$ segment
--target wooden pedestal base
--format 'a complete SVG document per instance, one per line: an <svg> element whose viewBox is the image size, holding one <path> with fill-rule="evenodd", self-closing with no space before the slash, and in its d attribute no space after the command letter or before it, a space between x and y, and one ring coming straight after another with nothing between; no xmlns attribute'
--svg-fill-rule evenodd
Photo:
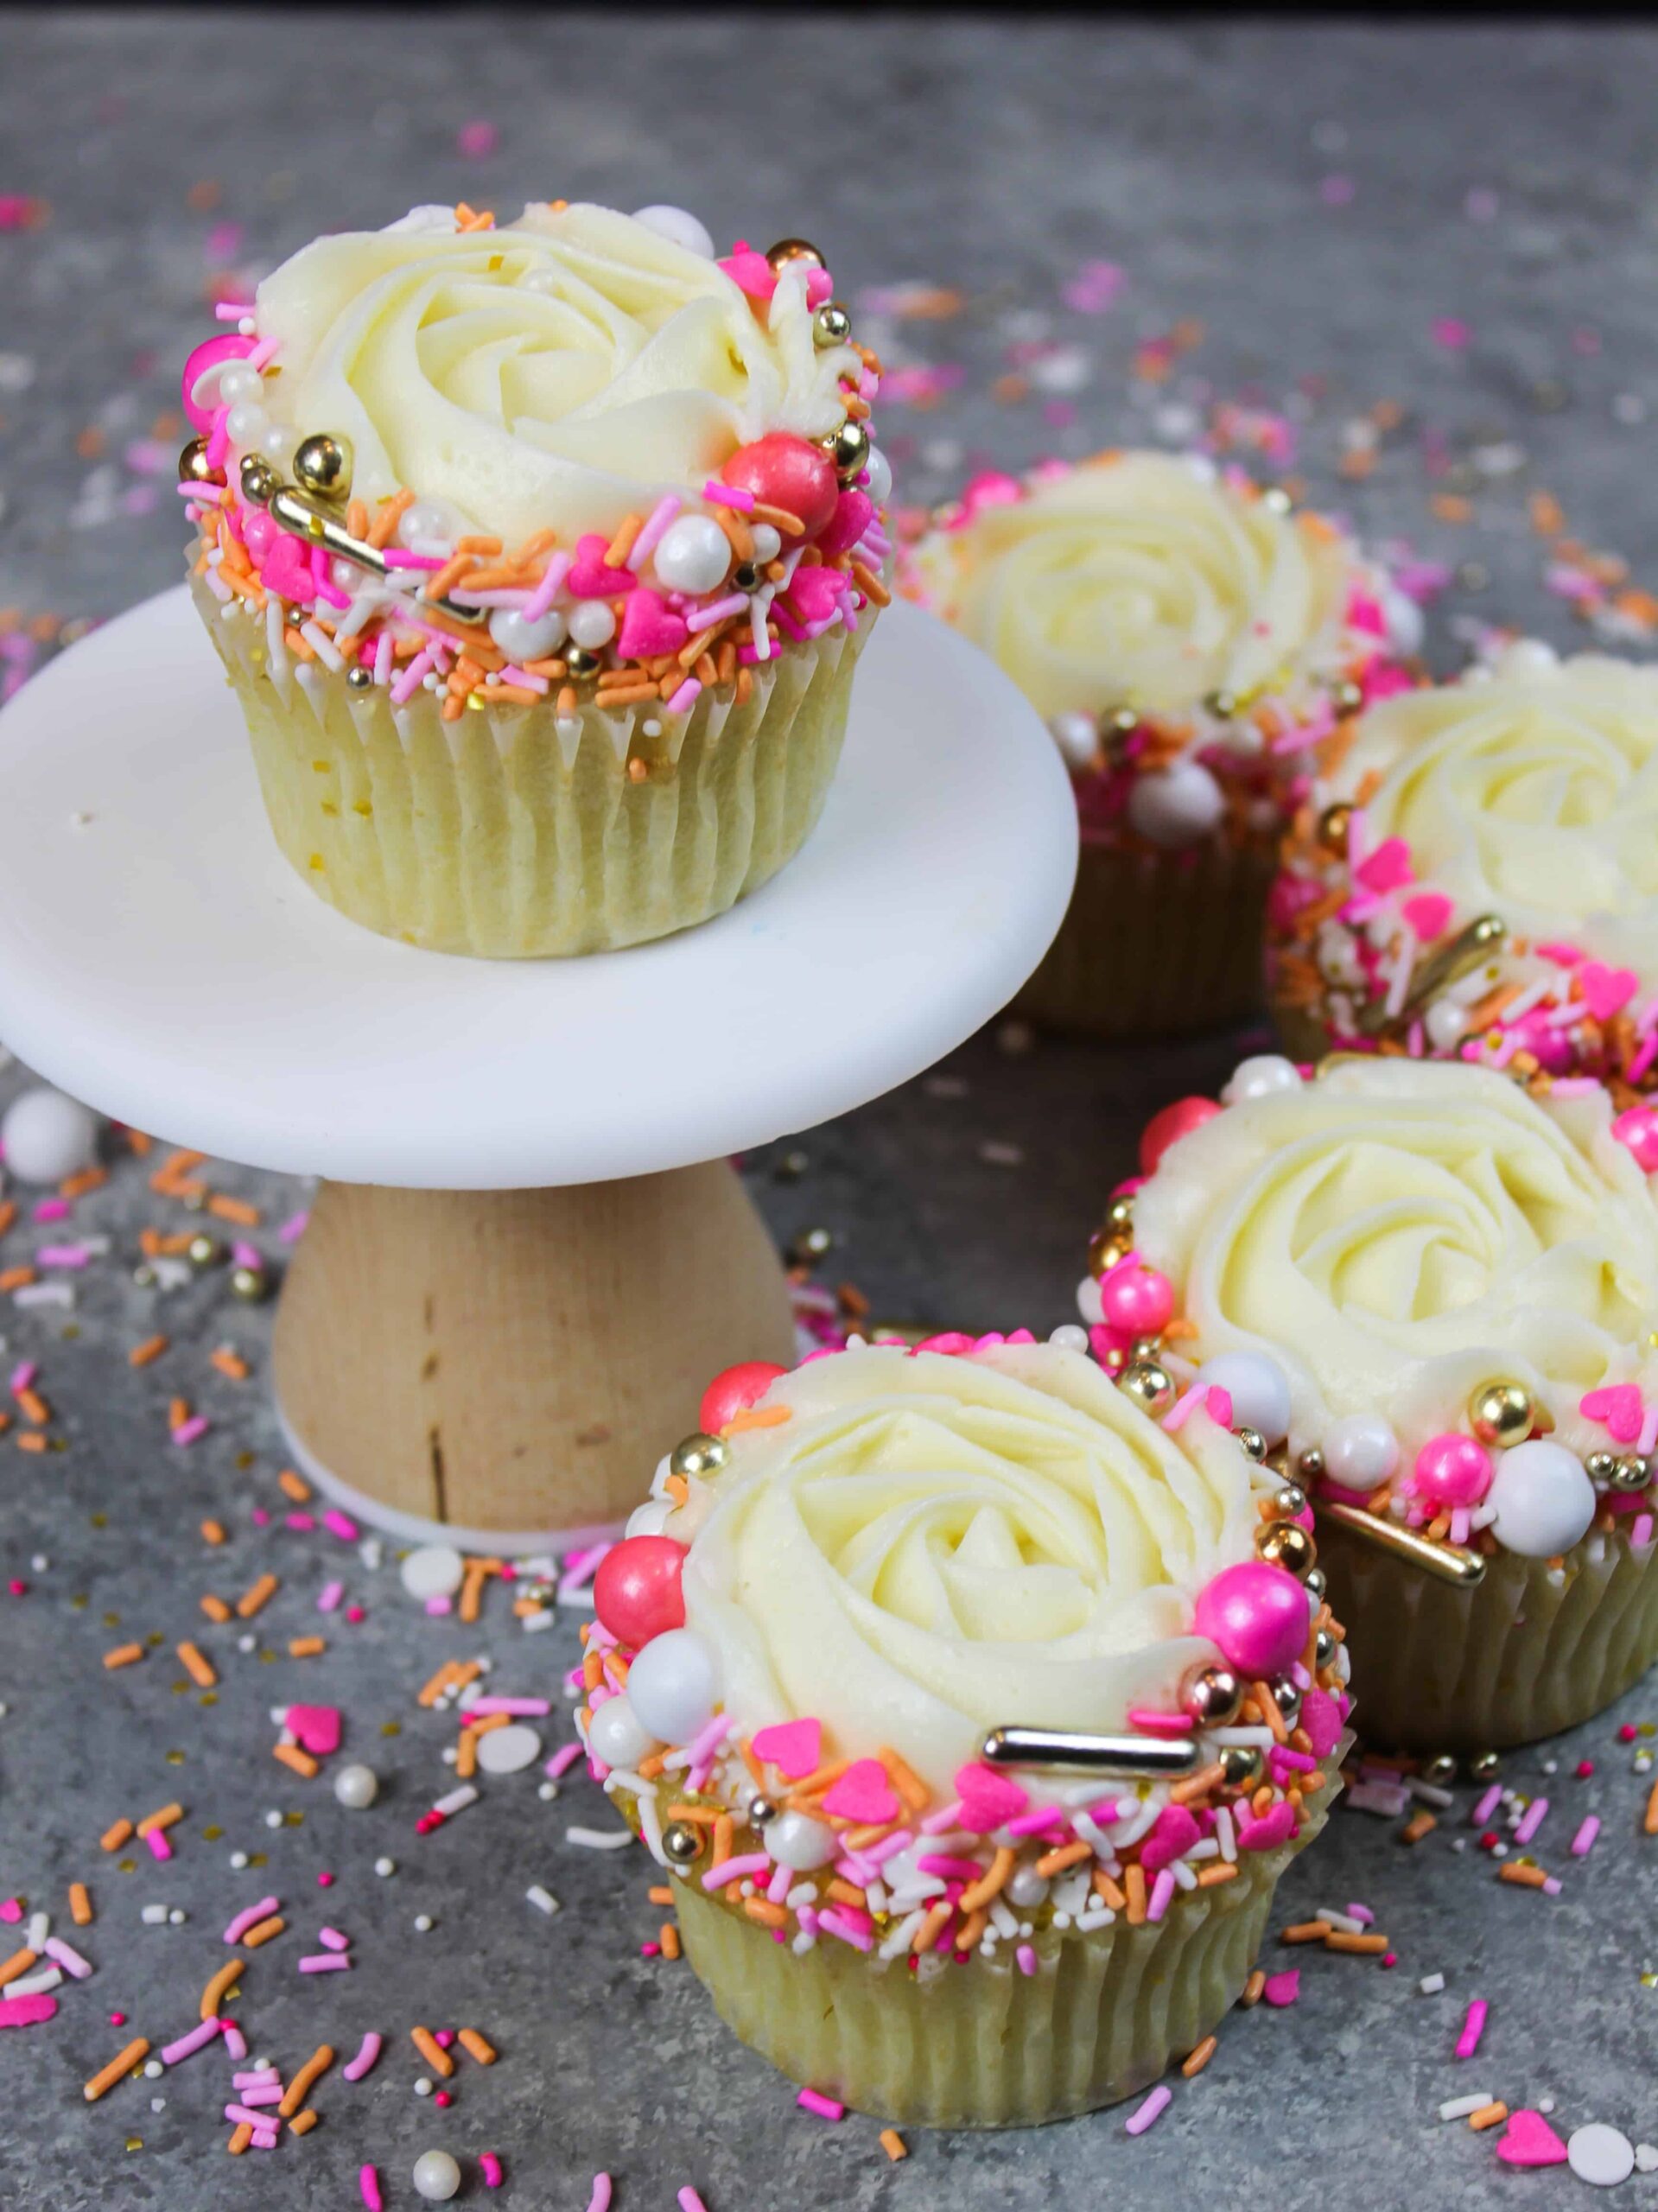
<svg viewBox="0 0 1658 2212"><path fill-rule="evenodd" d="M444 1192L324 1183L290 1268L275 1328L275 1380L283 1421L311 1469L394 1529L416 1519L502 1539L618 1523L645 1497L658 1457L695 1427L702 1389L721 1368L747 1358L791 1363L794 1338L786 1280L768 1235L734 1172L721 1162L626 1180L542 1191Z"/></svg>

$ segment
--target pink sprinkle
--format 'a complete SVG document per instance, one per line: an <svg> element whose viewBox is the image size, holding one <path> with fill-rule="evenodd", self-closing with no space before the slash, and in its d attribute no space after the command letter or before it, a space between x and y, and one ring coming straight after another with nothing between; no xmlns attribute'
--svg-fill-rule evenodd
<svg viewBox="0 0 1658 2212"><path fill-rule="evenodd" d="M1534 1800L1515 1830L1515 1841L1522 1846L1530 1842L1540 1827L1549 1810L1549 1801L1545 1796Z"/></svg>
<svg viewBox="0 0 1658 2212"><path fill-rule="evenodd" d="M1200 1400L1204 1396L1207 1386L1195 1381L1178 1398L1165 1418L1163 1425L1168 1433L1176 1433L1183 1427Z"/></svg>
<svg viewBox="0 0 1658 2212"><path fill-rule="evenodd" d="M1358 1921L1363 1926L1370 1926L1374 1924L1375 1916L1371 1909L1361 1903L1350 1902L1346 1908L1349 1916Z"/></svg>
<svg viewBox="0 0 1658 2212"><path fill-rule="evenodd" d="M1471 1825L1482 1826L1490 1819L1501 1802L1502 1795L1502 1785L1494 1783L1483 1793L1472 1808L1470 1815Z"/></svg>
<svg viewBox="0 0 1658 2212"><path fill-rule="evenodd" d="M328 1614L337 1609L344 1594L344 1585L335 1580L325 1585L318 1595L316 1602L316 1611Z"/></svg>
<svg viewBox="0 0 1658 2212"><path fill-rule="evenodd" d="M383 2037L377 2032L370 2031L365 2033L356 2056L342 2068L343 2078L354 2082L365 2077L375 2064L383 2047Z"/></svg>
<svg viewBox="0 0 1658 2212"><path fill-rule="evenodd" d="M601 2172L594 2176L588 2212L609 2212L612 2196L612 2183L608 2173Z"/></svg>
<svg viewBox="0 0 1658 2212"><path fill-rule="evenodd" d="M302 1211L293 1216L276 1230L277 1240L287 1246L296 1243L302 1235L308 1221L308 1212Z"/></svg>
<svg viewBox="0 0 1658 2212"><path fill-rule="evenodd" d="M193 1444L208 1431L210 1425L208 1418L204 1414L198 1414L172 1430L171 1438L175 1446L187 1446Z"/></svg>
<svg viewBox="0 0 1658 2212"><path fill-rule="evenodd" d="M245 1268L257 1271L264 1268L264 1258L258 1248L243 1239L238 1239L232 1243L232 1262L235 1266Z"/></svg>
<svg viewBox="0 0 1658 2212"><path fill-rule="evenodd" d="M333 1951L342 1951L349 1948L349 1938L340 1931L330 1926L325 1926L319 1930L319 1940L325 1948Z"/></svg>
<svg viewBox="0 0 1658 2212"><path fill-rule="evenodd" d="M123 2012L112 2012L109 2016L109 2024L118 2028L125 2024L127 2017Z"/></svg>
<svg viewBox="0 0 1658 2212"><path fill-rule="evenodd" d="M661 1954L661 1944L655 1941L649 1941L639 1944L639 1955L644 1958L654 1958Z"/></svg>
<svg viewBox="0 0 1658 2212"><path fill-rule="evenodd" d="M233 2021L221 2017L218 2024L223 2035L227 2056L236 2063L247 2057L247 2046L239 2029Z"/></svg>
<svg viewBox="0 0 1658 2212"><path fill-rule="evenodd" d="M327 1888L333 1885L335 1877L332 1872L325 1871L319 1872L316 1878L318 1886Z"/></svg>
<svg viewBox="0 0 1658 2212"><path fill-rule="evenodd" d="M1028 1942L1019 1946L1015 1955L1017 1964L1021 1973L1027 1977L1034 1976L1038 1968L1038 1956L1033 1948Z"/></svg>
<svg viewBox="0 0 1658 2212"><path fill-rule="evenodd" d="M335 1509L324 1513L322 1516L322 1526L340 1541L346 1542L356 1542L360 1535L360 1530L357 1523L345 1513Z"/></svg>
<svg viewBox="0 0 1658 2212"><path fill-rule="evenodd" d="M13 1370L10 1382L10 1388L14 1396L33 1387L39 1373L38 1363L26 1360L19 1363Z"/></svg>
<svg viewBox="0 0 1658 2212"><path fill-rule="evenodd" d="M1154 2087L1125 2123L1125 2133L1131 2136L1139 2136L1150 2128L1172 2100L1172 2092L1166 2084L1160 2083Z"/></svg>
<svg viewBox="0 0 1658 2212"><path fill-rule="evenodd" d="M636 537L628 557L630 565L637 571L654 550L681 511L683 502L677 494L670 493L660 499Z"/></svg>
<svg viewBox="0 0 1658 2212"><path fill-rule="evenodd" d="M157 1828L149 1830L145 1836L144 1840L153 1857L159 1862L166 1862L173 1858L174 1853L163 1830Z"/></svg>
<svg viewBox="0 0 1658 2212"><path fill-rule="evenodd" d="M549 1701L544 1699L485 1696L473 1700L467 1708L462 1717L501 1715L528 1718L544 1717L554 1710Z"/></svg>
<svg viewBox="0 0 1658 2212"><path fill-rule="evenodd" d="M453 2101L449 2091L440 2089L434 2094L433 2102L439 2107L446 2107Z"/></svg>
<svg viewBox="0 0 1658 2212"><path fill-rule="evenodd" d="M361 2196L367 2212L384 2212L384 2204L377 2169L371 2164L365 2164L359 2170L359 2180Z"/></svg>
<svg viewBox="0 0 1658 2212"><path fill-rule="evenodd" d="M1485 2000L1475 1999L1470 2003L1463 2026L1455 2048L1455 2055L1459 2059L1467 2059L1474 2055L1480 2043L1490 2007Z"/></svg>
<svg viewBox="0 0 1658 2212"><path fill-rule="evenodd" d="M339 1952L325 1952L302 1958L298 1962L298 1969L302 1974L312 1974L339 1970L350 1970L353 1963L349 1956Z"/></svg>
<svg viewBox="0 0 1658 2212"><path fill-rule="evenodd" d="M486 2152L480 2154L479 2164L486 2186L493 2189L500 2187L505 2177L502 2164L499 2157L492 2152Z"/></svg>
<svg viewBox="0 0 1658 2212"><path fill-rule="evenodd" d="M1299 1997L1299 1969L1292 1969L1267 1978L1261 1991L1266 2002L1275 2008L1282 2009L1294 2004Z"/></svg>
<svg viewBox="0 0 1658 2212"><path fill-rule="evenodd" d="M1471 341L1472 334L1471 325L1458 317L1439 317L1431 324L1431 334L1435 343L1446 350L1458 351L1465 348Z"/></svg>
<svg viewBox="0 0 1658 2212"><path fill-rule="evenodd" d="M763 1875L772 1864L769 1854L762 1852L733 1857L711 1869L701 1878L705 1892L726 1887L733 1881Z"/></svg>
<svg viewBox="0 0 1658 2212"><path fill-rule="evenodd" d="M843 2104L810 2088L803 2088L797 2094L797 2105L827 2120L838 2121L843 2119L846 2108Z"/></svg>
<svg viewBox="0 0 1658 2212"><path fill-rule="evenodd" d="M755 504L754 494L751 492L711 480L703 486L703 497L713 504L727 505L745 513L751 512Z"/></svg>
<svg viewBox="0 0 1658 2212"><path fill-rule="evenodd" d="M32 1218L36 1222L42 1224L62 1220L69 1217L71 1211L70 1202L60 1197L53 1197L39 1200L33 1210Z"/></svg>
<svg viewBox="0 0 1658 2212"><path fill-rule="evenodd" d="M582 1747L578 1742L563 1745L543 1764L543 1773L549 1778L556 1780L583 1757Z"/></svg>
<svg viewBox="0 0 1658 2212"><path fill-rule="evenodd" d="M0 2029L24 2027L41 2024L54 2017L58 2009L57 1999L48 1993L41 1992L17 1997L0 1997Z"/></svg>
<svg viewBox="0 0 1658 2212"><path fill-rule="evenodd" d="M359 1604L355 1604L346 1607L346 1620L354 1624L360 1624L366 1617L366 1610Z"/></svg>
<svg viewBox="0 0 1658 2212"><path fill-rule="evenodd" d="M496 126L489 120L475 120L464 124L456 136L457 150L467 158L482 159L495 151L499 144L499 132Z"/></svg>
<svg viewBox="0 0 1658 2212"><path fill-rule="evenodd" d="M75 1980L84 1980L91 1975L92 1969L89 1962L68 1943L60 1938L51 1936L47 1939L44 1946L45 1955L54 1960Z"/></svg>
<svg viewBox="0 0 1658 2212"><path fill-rule="evenodd" d="M227 1944L235 1945L249 1929L280 1909L277 1896L271 1895L248 1907L235 1916L224 1932L223 1941Z"/></svg>
<svg viewBox="0 0 1658 2212"><path fill-rule="evenodd" d="M665 702L668 711L674 714L687 713L702 693L702 686L699 680L688 677Z"/></svg>
<svg viewBox="0 0 1658 2212"><path fill-rule="evenodd" d="M158 2055L163 2065L174 2065L203 2048L220 2033L220 2022L215 2018L201 2023L172 2043L162 2047Z"/></svg>
<svg viewBox="0 0 1658 2212"><path fill-rule="evenodd" d="M1165 1867L1155 1876L1147 1909L1147 1921L1153 1924L1161 1921L1172 1900L1176 1886L1175 1878L1170 1868Z"/></svg>
<svg viewBox="0 0 1658 2212"><path fill-rule="evenodd" d="M14 1897L0 1902L0 1921L9 1924L16 1924L22 1919L23 1909L21 1900Z"/></svg>
<svg viewBox="0 0 1658 2212"><path fill-rule="evenodd" d="M1579 1858L1585 1857L1592 1847L1601 1825L1598 1816L1591 1815L1585 1817L1579 1826L1569 1847L1571 1855Z"/></svg>

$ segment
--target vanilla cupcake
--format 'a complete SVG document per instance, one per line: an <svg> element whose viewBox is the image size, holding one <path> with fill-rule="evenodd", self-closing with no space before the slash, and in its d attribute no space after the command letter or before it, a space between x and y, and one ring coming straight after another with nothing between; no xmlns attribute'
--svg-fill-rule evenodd
<svg viewBox="0 0 1658 2212"><path fill-rule="evenodd" d="M854 662L885 593L880 503L890 480L867 429L878 364L855 344L816 250L797 239L717 259L700 223L671 207L627 215L551 201L500 226L465 207L420 208L384 231L325 236L274 272L236 327L192 353L182 390L197 436L181 463L196 538L192 589L245 712L272 830L289 862L317 893L367 927L433 949L506 957L578 953L651 939L715 915L772 875L816 822L841 751Z"/></svg>
<svg viewBox="0 0 1658 2212"><path fill-rule="evenodd" d="M1028 2125L1130 2095L1209 2035L1246 1985L1281 1871L1321 1827L1336 1787L1347 1698L1339 1631L1296 1575L1258 1555L1267 1530L1311 1556L1304 1528L1279 1519L1281 1486L1216 1419L1221 1400L1182 1404L1161 1426L1079 1350L1019 1336L816 1355L796 1370L734 1369L704 1398L705 1431L676 1451L597 1580L581 1726L594 1768L673 1884L685 1953L729 2025L800 2084L890 2120L950 2126Z"/></svg>
<svg viewBox="0 0 1658 2212"><path fill-rule="evenodd" d="M1419 690L1370 709L1331 741L1284 854L1284 874L1271 899L1270 982L1279 1020L1294 1050L1311 1054L1330 1044L1386 1038L1515 1071L1597 1075L1623 1106L1658 1083L1658 670L1594 654L1560 660L1547 645L1523 640L1456 683Z"/></svg>
<svg viewBox="0 0 1658 2212"><path fill-rule="evenodd" d="M1366 1738L1394 1749L1482 1750L1526 1741L1583 1721L1636 1681L1658 1653L1651 1457L1658 1437L1658 1192L1602 1088L1586 1080L1537 1096L1485 1068L1398 1058L1339 1059L1307 1080L1286 1060L1246 1061L1218 1104L1192 1098L1164 1111L1146 1132L1143 1181L1118 1195L1082 1294L1100 1357L1121 1368L1149 1331L1172 1383L1221 1386L1269 1459L1314 1494L1331 1599L1346 1625Z"/></svg>
<svg viewBox="0 0 1658 2212"><path fill-rule="evenodd" d="M1420 633L1419 615L1332 522L1198 456L1108 452L1077 467L1049 464L1022 480L1001 474L975 478L959 507L903 556L901 586L991 654L1047 720L1073 776L1082 823L1082 861L1072 905L1058 939L1020 1002L1039 1020L1104 1034L1177 1034L1242 1019L1259 1007L1261 913L1277 849L1309 747L1363 702L1406 681L1397 657Z"/></svg>

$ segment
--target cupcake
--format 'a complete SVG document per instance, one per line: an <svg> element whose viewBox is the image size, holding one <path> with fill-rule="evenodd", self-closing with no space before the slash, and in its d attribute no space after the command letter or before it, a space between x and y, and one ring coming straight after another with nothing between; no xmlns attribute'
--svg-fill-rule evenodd
<svg viewBox="0 0 1658 2212"><path fill-rule="evenodd" d="M684 1950L726 2022L797 2083L893 2120L950 2126L1031 2125L1138 2091L1211 2031L1246 1984L1280 1872L1324 1823L1347 1707L1340 1632L1296 1575L1258 1554L1311 1559L1305 1529L1276 1517L1293 1502L1228 1431L1218 1394L1155 1418L1076 1347L1020 1335L815 1354L798 1368L730 1370L702 1401L704 1431L677 1449L597 1579L581 1725L595 1770L672 1883Z"/></svg>
<svg viewBox="0 0 1658 2212"><path fill-rule="evenodd" d="M1356 1040L1384 1041L1531 1073L1596 1075L1623 1106L1658 1084L1658 670L1594 654L1560 660L1547 645L1523 640L1458 680L1378 704L1329 740L1287 845L1270 906L1269 986L1286 1040L1303 1055Z"/></svg>
<svg viewBox="0 0 1658 2212"><path fill-rule="evenodd" d="M886 470L867 429L879 364L856 344L817 250L797 239L717 258L701 224L672 207L628 215L551 201L502 225L468 208L420 207L384 231L326 236L278 268L232 329L198 347L184 372L184 403L199 435L182 454L196 600L244 711L276 842L306 883L368 928L435 950L506 957L578 954L655 938L720 913L778 871L816 822L840 754L855 660L881 603Z"/></svg>
<svg viewBox="0 0 1658 2212"><path fill-rule="evenodd" d="M958 509L903 555L901 586L992 654L1046 719L1073 776L1081 821L1083 855L1073 901L1058 940L1018 1003L1045 1023L1105 1035L1177 1034L1242 1020L1260 1007L1262 909L1306 750L1361 703L1407 681L1396 655L1420 633L1419 615L1331 521L1202 458L1130 451L1104 454L1078 467L1050 463L1022 480L994 474L975 479Z"/></svg>
<svg viewBox="0 0 1658 2212"><path fill-rule="evenodd" d="M1452 1062L1345 1057L1307 1079L1286 1059L1247 1060L1217 1103L1188 1098L1155 1117L1142 1142L1146 1179L1115 1198L1081 1296L1099 1357L1114 1368L1151 1359L1173 1383L1225 1389L1256 1450L1314 1496L1330 1599L1346 1626L1366 1738L1393 1750L1481 1750L1528 1741L1586 1719L1637 1680L1658 1652L1651 1456L1658 1439L1658 1188L1603 1088L1585 1078L1534 1096L1506 1075Z"/></svg>

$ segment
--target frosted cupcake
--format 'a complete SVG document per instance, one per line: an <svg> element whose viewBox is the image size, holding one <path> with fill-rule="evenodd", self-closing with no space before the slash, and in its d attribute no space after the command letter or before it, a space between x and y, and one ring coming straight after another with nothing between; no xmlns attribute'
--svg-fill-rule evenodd
<svg viewBox="0 0 1658 2212"><path fill-rule="evenodd" d="M1560 660L1546 645L1525 640L1458 682L1393 699L1364 714L1329 742L1291 839L1272 903L1271 990L1286 1039L1302 1053L1360 1038L1475 1059L1519 1072L1594 1073L1623 1106L1658 1082L1658 671L1596 654Z"/></svg>
<svg viewBox="0 0 1658 2212"><path fill-rule="evenodd" d="M855 343L817 251L799 239L716 258L703 227L681 210L613 211L552 201L501 226L467 208L420 207L386 231L324 237L274 272L235 328L197 348L184 372L184 404L199 433L181 463L196 537L193 590L246 716L264 800L282 851L315 892L367 927L441 950L508 957L580 953L652 938L714 916L766 880L796 852L816 819L841 750L854 661L881 602L886 467L868 438L878 363Z"/></svg>
<svg viewBox="0 0 1658 2212"><path fill-rule="evenodd" d="M704 1398L705 1433L678 1447L597 1580L581 1726L598 1772L674 1885L685 1952L729 2025L800 2084L890 2120L953 2126L1032 2124L1128 2096L1208 2036L1245 1986L1281 1871L1324 1822L1347 1705L1339 1631L1296 1576L1259 1554L1311 1559L1305 1529L1280 1519L1280 1485L1229 1433L1219 1394L1159 1424L1079 1351L1018 1336L817 1355L797 1370L734 1369Z"/></svg>
<svg viewBox="0 0 1658 2212"><path fill-rule="evenodd" d="M1109 452L1077 467L1050 464L1023 480L988 474L973 480L959 508L903 556L902 586L993 655L1047 720L1073 776L1082 823L1082 861L1069 918L1020 1003L1042 1020L1103 1034L1173 1034L1242 1019L1259 1007L1262 905L1308 748L1363 702L1405 682L1397 656L1419 633L1419 615L1331 522L1199 457Z"/></svg>
<svg viewBox="0 0 1658 2212"><path fill-rule="evenodd" d="M1366 1738L1391 1748L1478 1750L1526 1741L1581 1722L1635 1682L1658 1653L1651 1457L1658 1437L1658 1194L1601 1087L1584 1080L1534 1097L1506 1076L1450 1062L1343 1058L1307 1080L1287 1060L1246 1061L1217 1103L1189 1098L1158 1116L1145 1134L1145 1181L1118 1194L1082 1297L1108 1366L1149 1357L1173 1382L1222 1385L1270 1460L1314 1493L1331 1600L1347 1627Z"/></svg>

